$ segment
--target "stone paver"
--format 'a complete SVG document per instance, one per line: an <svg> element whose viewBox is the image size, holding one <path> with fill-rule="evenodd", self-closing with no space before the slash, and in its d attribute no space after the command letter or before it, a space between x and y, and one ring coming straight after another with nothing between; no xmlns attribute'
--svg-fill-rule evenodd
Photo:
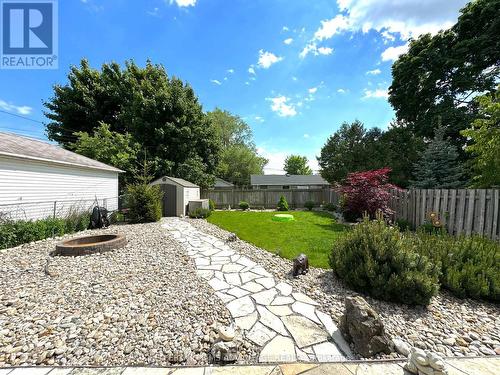
<svg viewBox="0 0 500 375"><path fill-rule="evenodd" d="M122 375L244 375L411 375L403 369L405 361L399 360L397 361L346 361L334 363L291 363L260 365L234 366L188 367L170 367L166 368L144 367L81 368L63 367L54 368L46 367L32 367L0 368L0 375L82 375L107 375L111 374ZM500 363L500 356L493 357L459 358L445 358L449 375L499 375ZM270 355L269 362L277 363L281 359L288 357L294 358L294 354L290 351L294 348L293 339L277 335L269 344L277 350L265 349L260 356Z"/></svg>
<svg viewBox="0 0 500 375"><path fill-rule="evenodd" d="M171 236L185 247L187 253L193 260L199 276L207 281L210 286L216 291L216 295L225 303L233 318L236 326L242 330L245 337L261 347L259 362L286 362L295 361L298 357L302 361L323 362L326 358L340 360L354 357L329 316L317 310L318 303L305 294L293 290L292 286L285 282L277 283L273 276L260 265L248 258L232 250L228 245L214 237L196 229L189 223L177 218L169 218L164 221L163 226Z"/></svg>

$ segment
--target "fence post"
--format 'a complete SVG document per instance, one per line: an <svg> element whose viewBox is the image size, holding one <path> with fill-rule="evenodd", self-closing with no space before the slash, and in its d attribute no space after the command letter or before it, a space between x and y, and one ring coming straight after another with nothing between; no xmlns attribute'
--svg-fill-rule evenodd
<svg viewBox="0 0 500 375"><path fill-rule="evenodd" d="M56 216L56 211L57 205L57 201L54 201L53 210L53 217L55 220Z"/></svg>

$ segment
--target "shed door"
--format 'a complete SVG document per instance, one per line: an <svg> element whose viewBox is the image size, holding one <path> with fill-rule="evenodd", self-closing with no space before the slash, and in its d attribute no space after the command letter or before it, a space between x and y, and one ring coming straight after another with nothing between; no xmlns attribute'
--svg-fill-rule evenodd
<svg viewBox="0 0 500 375"><path fill-rule="evenodd" d="M163 192L163 217L172 217L177 216L176 208L177 194L177 189L175 185L168 185L162 184L161 189Z"/></svg>

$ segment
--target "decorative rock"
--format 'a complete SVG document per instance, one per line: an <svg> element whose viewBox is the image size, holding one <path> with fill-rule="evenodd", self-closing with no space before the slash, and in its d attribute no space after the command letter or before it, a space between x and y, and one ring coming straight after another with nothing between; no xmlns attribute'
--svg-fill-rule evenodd
<svg viewBox="0 0 500 375"><path fill-rule="evenodd" d="M230 341L234 339L235 335L235 331L233 327L232 326L224 327L223 326L218 328L218 333L221 340L226 341Z"/></svg>
<svg viewBox="0 0 500 375"><path fill-rule="evenodd" d="M407 343L402 340L398 338L393 338L392 340L395 348L398 353L406 357L410 354L411 347Z"/></svg>
<svg viewBox="0 0 500 375"><path fill-rule="evenodd" d="M385 330L382 322L373 308L361 297L347 297L345 301L345 311L341 319L339 328L344 335L347 341L353 343L356 351L365 358L371 357L378 353L382 352L388 354L392 352L393 347L392 342L385 333Z"/></svg>

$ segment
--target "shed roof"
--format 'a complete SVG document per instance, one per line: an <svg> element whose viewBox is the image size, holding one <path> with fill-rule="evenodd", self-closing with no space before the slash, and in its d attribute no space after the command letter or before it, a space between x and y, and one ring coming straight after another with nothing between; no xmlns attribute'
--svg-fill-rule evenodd
<svg viewBox="0 0 500 375"><path fill-rule="evenodd" d="M0 132L0 155L24 159L28 159L60 164L117 172L123 172L116 168L89 158L64 149L56 145L50 143L19 135L10 133Z"/></svg>
<svg viewBox="0 0 500 375"><path fill-rule="evenodd" d="M171 183L184 187L190 187L199 188L199 186L195 184L180 178L177 178L168 176L164 176L152 182L151 184L156 184Z"/></svg>
<svg viewBox="0 0 500 375"><path fill-rule="evenodd" d="M329 185L329 183L319 175L251 175L251 185Z"/></svg>

